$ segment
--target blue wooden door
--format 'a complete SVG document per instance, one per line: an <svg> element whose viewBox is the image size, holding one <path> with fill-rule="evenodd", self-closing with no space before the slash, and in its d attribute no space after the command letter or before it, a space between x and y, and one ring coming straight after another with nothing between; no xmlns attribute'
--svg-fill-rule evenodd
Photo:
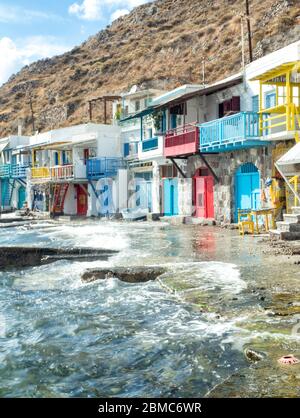
<svg viewBox="0 0 300 418"><path fill-rule="evenodd" d="M235 185L236 190L235 191L236 205L235 218L236 223L238 219L238 209L259 209L261 201L260 200L260 177L259 172L255 165L251 163L247 163L240 167L236 172Z"/></svg>
<svg viewBox="0 0 300 418"><path fill-rule="evenodd" d="M164 179L164 212L165 216L173 216L178 215L179 212L178 207L178 179L174 178L172 179Z"/></svg>
<svg viewBox="0 0 300 418"><path fill-rule="evenodd" d="M21 186L18 191L18 208L19 210L22 209L23 206L26 200L26 191L25 187Z"/></svg>
<svg viewBox="0 0 300 418"><path fill-rule="evenodd" d="M2 208L4 208L10 205L10 199L11 189L10 184L8 179L2 179L1 182L1 202Z"/></svg>

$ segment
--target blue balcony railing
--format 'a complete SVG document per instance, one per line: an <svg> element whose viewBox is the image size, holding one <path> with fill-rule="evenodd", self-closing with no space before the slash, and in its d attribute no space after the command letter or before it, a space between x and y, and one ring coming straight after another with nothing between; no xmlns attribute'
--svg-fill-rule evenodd
<svg viewBox="0 0 300 418"><path fill-rule="evenodd" d="M158 138L156 137L142 141L142 151L145 152L158 149Z"/></svg>
<svg viewBox="0 0 300 418"><path fill-rule="evenodd" d="M0 177L5 178L7 178L11 176L11 165L9 164L1 164L0 167Z"/></svg>
<svg viewBox="0 0 300 418"><path fill-rule="evenodd" d="M125 162L120 158L95 158L87 160L87 178L93 180L91 179L96 179L113 177L117 175L119 169L125 168Z"/></svg>
<svg viewBox="0 0 300 418"><path fill-rule="evenodd" d="M27 169L29 168L29 164L16 164L11 166L11 173L13 178L25 178L27 175Z"/></svg>
<svg viewBox="0 0 300 418"><path fill-rule="evenodd" d="M267 145L260 139L259 132L259 115L254 112L241 112L236 114L209 122L199 125L200 129L200 150L203 152L216 151L216 152L240 149Z"/></svg>

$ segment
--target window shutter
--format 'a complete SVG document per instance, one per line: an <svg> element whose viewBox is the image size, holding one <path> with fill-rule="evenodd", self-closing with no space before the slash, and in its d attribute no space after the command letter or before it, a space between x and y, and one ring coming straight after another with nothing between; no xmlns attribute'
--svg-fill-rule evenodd
<svg viewBox="0 0 300 418"><path fill-rule="evenodd" d="M231 100L231 110L234 112L240 112L240 96L233 96Z"/></svg>

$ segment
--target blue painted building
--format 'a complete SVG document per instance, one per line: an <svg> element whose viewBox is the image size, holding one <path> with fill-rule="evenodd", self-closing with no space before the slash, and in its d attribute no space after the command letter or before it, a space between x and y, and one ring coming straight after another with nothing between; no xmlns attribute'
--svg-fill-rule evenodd
<svg viewBox="0 0 300 418"><path fill-rule="evenodd" d="M21 136L12 136L0 139L0 167L1 197L0 201L2 210L21 209L25 203L27 199L26 186L27 188L27 172L31 165L29 153L24 153L20 150L29 143L29 137Z"/></svg>

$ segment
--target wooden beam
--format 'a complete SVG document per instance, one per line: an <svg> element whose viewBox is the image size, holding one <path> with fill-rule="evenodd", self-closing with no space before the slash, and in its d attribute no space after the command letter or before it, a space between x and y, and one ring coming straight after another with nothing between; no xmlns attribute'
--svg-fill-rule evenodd
<svg viewBox="0 0 300 418"><path fill-rule="evenodd" d="M201 159L212 174L214 178L217 183L219 182L219 178L218 177L208 162L204 156L200 151L199 154L199 155Z"/></svg>
<svg viewBox="0 0 300 418"><path fill-rule="evenodd" d="M170 159L175 167L176 167L179 172L182 176L183 178L187 178L187 177L183 172L179 166L176 162L173 157L170 157Z"/></svg>

